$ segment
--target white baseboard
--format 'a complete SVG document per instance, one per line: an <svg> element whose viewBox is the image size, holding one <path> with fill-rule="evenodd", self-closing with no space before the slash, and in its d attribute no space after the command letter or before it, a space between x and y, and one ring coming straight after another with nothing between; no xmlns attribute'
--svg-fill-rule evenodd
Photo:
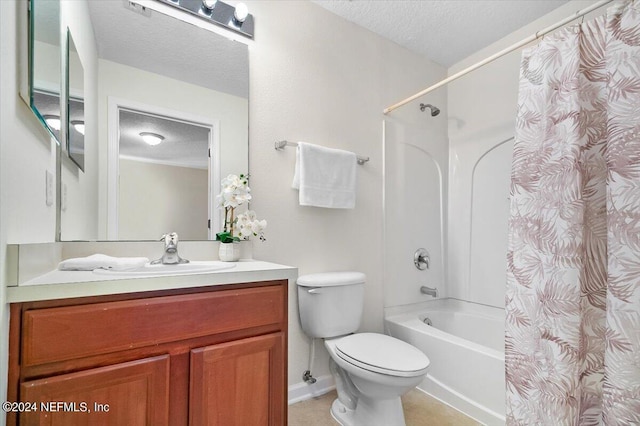
<svg viewBox="0 0 640 426"><path fill-rule="evenodd" d="M316 397L326 394L335 388L335 384L331 375L316 377L316 383L312 384L308 384L303 382L288 386L288 403L289 405Z"/></svg>

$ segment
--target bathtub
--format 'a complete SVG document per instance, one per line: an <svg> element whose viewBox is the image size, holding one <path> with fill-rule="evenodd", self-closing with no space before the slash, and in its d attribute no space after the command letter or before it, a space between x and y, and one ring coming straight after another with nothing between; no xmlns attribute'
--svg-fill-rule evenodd
<svg viewBox="0 0 640 426"><path fill-rule="evenodd" d="M402 307L385 308L385 333L419 347L431 360L429 372L418 388L486 425L505 425L504 313L503 309L452 299L443 299Z"/></svg>

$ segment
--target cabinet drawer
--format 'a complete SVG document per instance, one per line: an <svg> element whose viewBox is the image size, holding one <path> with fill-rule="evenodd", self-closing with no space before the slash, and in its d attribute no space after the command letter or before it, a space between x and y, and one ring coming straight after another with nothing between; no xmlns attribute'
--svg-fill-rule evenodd
<svg viewBox="0 0 640 426"><path fill-rule="evenodd" d="M31 310L23 312L22 366L31 366L120 351L170 342L268 325L285 327L284 320L286 313L284 302L285 289L283 285L161 297L73 306Z"/></svg>

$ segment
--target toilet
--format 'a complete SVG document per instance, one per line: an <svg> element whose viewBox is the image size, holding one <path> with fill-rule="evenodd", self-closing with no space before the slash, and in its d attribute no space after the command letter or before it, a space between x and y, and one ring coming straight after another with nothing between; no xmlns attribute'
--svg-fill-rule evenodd
<svg viewBox="0 0 640 426"><path fill-rule="evenodd" d="M419 384L427 373L430 361L423 352L409 344L393 337L377 333L355 333L360 324L363 310L365 274L358 272L331 272L300 276L297 281L299 309L302 328L309 337L323 339L330 356L330 369L336 384L338 398L332 403L331 414L342 426L405 426L405 421L400 397Z"/></svg>

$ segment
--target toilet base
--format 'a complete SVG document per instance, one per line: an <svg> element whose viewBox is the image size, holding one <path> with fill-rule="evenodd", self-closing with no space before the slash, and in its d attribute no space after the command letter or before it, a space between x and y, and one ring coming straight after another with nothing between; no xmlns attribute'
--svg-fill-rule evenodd
<svg viewBox="0 0 640 426"><path fill-rule="evenodd" d="M330 410L333 418L343 426L406 426L400 397L386 400L371 400L365 397L360 397L355 410L348 409L337 399L333 402Z"/></svg>

